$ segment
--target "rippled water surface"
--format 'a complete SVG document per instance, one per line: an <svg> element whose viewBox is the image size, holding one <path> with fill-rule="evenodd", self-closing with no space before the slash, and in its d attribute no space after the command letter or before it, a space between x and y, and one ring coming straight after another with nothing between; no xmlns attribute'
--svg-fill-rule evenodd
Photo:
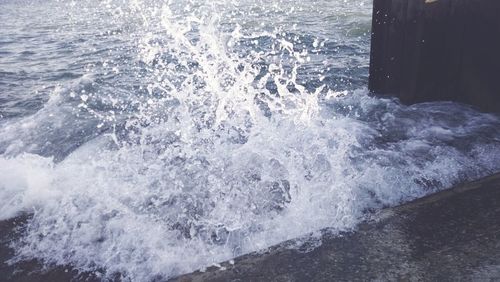
<svg viewBox="0 0 500 282"><path fill-rule="evenodd" d="M82 271L94 271L105 278L119 273L129 280L141 281L178 275L325 228L334 233L352 229L369 213L443 189L461 181L474 179L500 170L500 120L498 115L480 113L467 106L446 102L401 106L396 100L371 97L366 89L368 73L371 1L319 0L309 1L191 0L25 1L3 0L0 5L0 220L26 213L33 215L23 236L12 245L18 254L14 261L36 258L48 264L70 264Z"/></svg>

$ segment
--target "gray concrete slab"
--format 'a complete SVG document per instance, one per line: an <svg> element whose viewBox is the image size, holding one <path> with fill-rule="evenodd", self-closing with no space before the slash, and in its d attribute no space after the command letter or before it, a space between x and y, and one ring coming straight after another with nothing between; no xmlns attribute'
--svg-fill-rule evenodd
<svg viewBox="0 0 500 282"><path fill-rule="evenodd" d="M227 262L222 264L222 268L213 267L203 272L197 272L179 277L171 281L500 281L500 173L488 178L456 187L398 207L384 210L359 226L358 230L338 237L325 234L322 245L307 253L285 247L289 242L275 247L264 253L255 253L235 259L233 264Z"/></svg>
<svg viewBox="0 0 500 282"><path fill-rule="evenodd" d="M203 272L199 271L172 279L171 281L335 281L500 281L500 173L482 180L466 184L393 208L383 210L365 222L359 225L356 231L334 236L325 231L320 246L310 249L307 243L299 249L292 249L288 247L297 244L292 240L263 251L236 258L233 263L225 262L219 267L211 267ZM25 216L0 223L0 281L99 281L100 279L89 273L79 273L69 266L47 267L37 261L30 261L15 265L11 265L4 263L13 256L13 251L8 246L10 241L17 238L29 216Z"/></svg>

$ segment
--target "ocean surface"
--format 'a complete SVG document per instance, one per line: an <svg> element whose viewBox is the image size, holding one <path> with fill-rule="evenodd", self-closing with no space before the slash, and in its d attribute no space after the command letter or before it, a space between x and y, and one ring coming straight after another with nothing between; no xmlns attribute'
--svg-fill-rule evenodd
<svg viewBox="0 0 500 282"><path fill-rule="evenodd" d="M261 0L109 0L103 1L1 0L0 13L0 221L28 213L32 215L22 236L12 243L17 255L9 263L37 259L48 265L71 265L78 270L94 272L103 280L119 273L125 281L142 281L176 276L301 236L320 242L319 230L327 228L332 233L354 230L359 222L376 211L444 189L456 184L500 171L500 116L478 112L469 106L447 102L401 105L396 99L375 97L367 91L372 3L368 0L265 1Z"/></svg>

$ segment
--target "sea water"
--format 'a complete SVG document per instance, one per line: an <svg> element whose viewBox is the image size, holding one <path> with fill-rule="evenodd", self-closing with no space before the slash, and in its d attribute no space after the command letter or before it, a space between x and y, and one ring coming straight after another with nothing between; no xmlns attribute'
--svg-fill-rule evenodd
<svg viewBox="0 0 500 282"><path fill-rule="evenodd" d="M332 234L353 229L370 213L447 188L457 183L478 178L500 170L500 116L480 113L468 106L447 102L403 106L395 99L374 97L366 90L370 45L371 1L321 0L304 1L290 0L173 0L41 1L2 0L0 8L0 220L31 214L23 235L12 243L17 255L11 262L37 259L48 265L71 265L78 270L95 272L104 279L118 273L127 280L138 281L173 277L282 242L327 228Z"/></svg>

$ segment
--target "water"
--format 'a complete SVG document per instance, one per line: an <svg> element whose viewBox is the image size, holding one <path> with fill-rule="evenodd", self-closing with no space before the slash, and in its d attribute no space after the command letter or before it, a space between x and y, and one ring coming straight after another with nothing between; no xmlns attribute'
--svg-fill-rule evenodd
<svg viewBox="0 0 500 282"><path fill-rule="evenodd" d="M332 232L351 230L370 213L500 170L500 116L480 113L467 106L447 102L402 106L396 100L371 97L366 89L368 75L371 1L316 0L312 1L199 1L191 0L25 1L3 0L0 7L0 220L26 213L33 215L24 234L12 246L18 255L11 262L35 258L50 264L70 264L82 271L94 271L103 278L119 273L127 280L142 281L185 273L287 240L326 228Z"/></svg>

